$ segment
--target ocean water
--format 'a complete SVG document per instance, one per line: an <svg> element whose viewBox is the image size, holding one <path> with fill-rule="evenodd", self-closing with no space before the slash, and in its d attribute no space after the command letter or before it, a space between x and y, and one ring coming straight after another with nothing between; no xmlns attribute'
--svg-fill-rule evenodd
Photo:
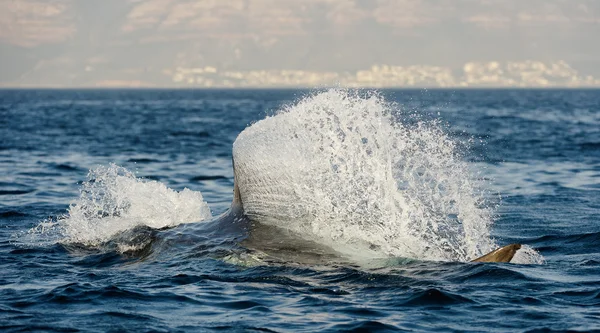
<svg viewBox="0 0 600 333"><path fill-rule="evenodd" d="M505 331L600 331L600 90L397 90L372 91L313 90L2 90L0 94L0 324L2 331L411 331ZM511 263L473 263L469 261L503 244L525 243ZM234 194L234 158L236 180L246 219L227 216Z"/></svg>

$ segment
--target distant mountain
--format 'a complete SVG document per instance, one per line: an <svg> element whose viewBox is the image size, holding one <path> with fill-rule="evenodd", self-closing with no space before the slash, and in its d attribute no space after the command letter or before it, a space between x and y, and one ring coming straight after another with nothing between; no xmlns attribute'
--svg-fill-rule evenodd
<svg viewBox="0 0 600 333"><path fill-rule="evenodd" d="M302 0L86 0L0 0L0 86L92 87L99 86L151 86L166 87L189 86L307 86L336 84L356 86L596 86L600 77L600 0L514 0L496 1L474 0Z"/></svg>

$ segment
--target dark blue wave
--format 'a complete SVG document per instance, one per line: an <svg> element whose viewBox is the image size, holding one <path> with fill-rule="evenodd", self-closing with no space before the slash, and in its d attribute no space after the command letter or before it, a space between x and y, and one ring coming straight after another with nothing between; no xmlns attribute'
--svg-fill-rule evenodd
<svg viewBox="0 0 600 333"><path fill-rule="evenodd" d="M8 332L38 331L247 332L391 332L400 331L423 332L583 332L600 331L600 194L600 90L486 90L382 91L383 96L404 108L393 115L410 127L423 120L439 120L448 134L457 141L465 160L474 165L493 204L499 204L493 232L499 243L520 242L531 246L547 259L543 265L428 262L390 257L387 267L367 268L343 263L315 265L262 261L259 255L238 245L240 234L211 223L194 223L161 231L141 226L121 233L98 245L58 242L61 234L41 235L31 230L42 221L57 222L76 198L90 168L115 163L126 167L142 178L156 180L173 189L200 191L216 215L228 209L232 198L231 146L240 130L302 96L306 91L278 90L13 90L0 92L0 330Z"/></svg>

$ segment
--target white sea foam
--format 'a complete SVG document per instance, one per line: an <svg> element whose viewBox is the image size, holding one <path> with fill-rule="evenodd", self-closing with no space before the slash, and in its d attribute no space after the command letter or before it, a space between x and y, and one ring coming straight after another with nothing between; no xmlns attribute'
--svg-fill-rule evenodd
<svg viewBox="0 0 600 333"><path fill-rule="evenodd" d="M43 222L35 228L30 231L30 235L44 235L46 239L50 238L65 243L79 243L91 246L98 245L111 239L120 233L138 226L147 226L153 228L173 227L182 223L198 222L211 218L210 209L200 193L188 189L178 192L168 188L162 183L136 178L134 174L126 169L112 164L108 166L101 166L89 172L87 179L82 185L79 198L70 205L67 216L59 218L55 223Z"/></svg>
<svg viewBox="0 0 600 333"><path fill-rule="evenodd" d="M485 204L484 196L455 143L435 123L415 120L409 125L393 119L411 116L374 94L365 97L343 90L334 89L311 96L245 129L235 141L233 151L236 178L245 212L251 219L289 229L309 239L322 242L350 256L363 257L391 256L435 260L464 261L480 256L497 247L490 236L493 209Z"/></svg>
<svg viewBox="0 0 600 333"><path fill-rule="evenodd" d="M545 258L528 245L522 245L520 249L516 252L514 256L510 262L517 264L545 264Z"/></svg>

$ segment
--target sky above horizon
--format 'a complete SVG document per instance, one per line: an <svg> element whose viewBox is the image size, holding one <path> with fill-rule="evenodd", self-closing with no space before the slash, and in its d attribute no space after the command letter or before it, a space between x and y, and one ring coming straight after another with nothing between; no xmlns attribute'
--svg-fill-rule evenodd
<svg viewBox="0 0 600 333"><path fill-rule="evenodd" d="M0 0L0 86L86 87L103 86L307 86L339 83L352 86L370 85L411 86L496 86L577 85L600 86L600 1L588 0L396 0L106 0Z"/></svg>

